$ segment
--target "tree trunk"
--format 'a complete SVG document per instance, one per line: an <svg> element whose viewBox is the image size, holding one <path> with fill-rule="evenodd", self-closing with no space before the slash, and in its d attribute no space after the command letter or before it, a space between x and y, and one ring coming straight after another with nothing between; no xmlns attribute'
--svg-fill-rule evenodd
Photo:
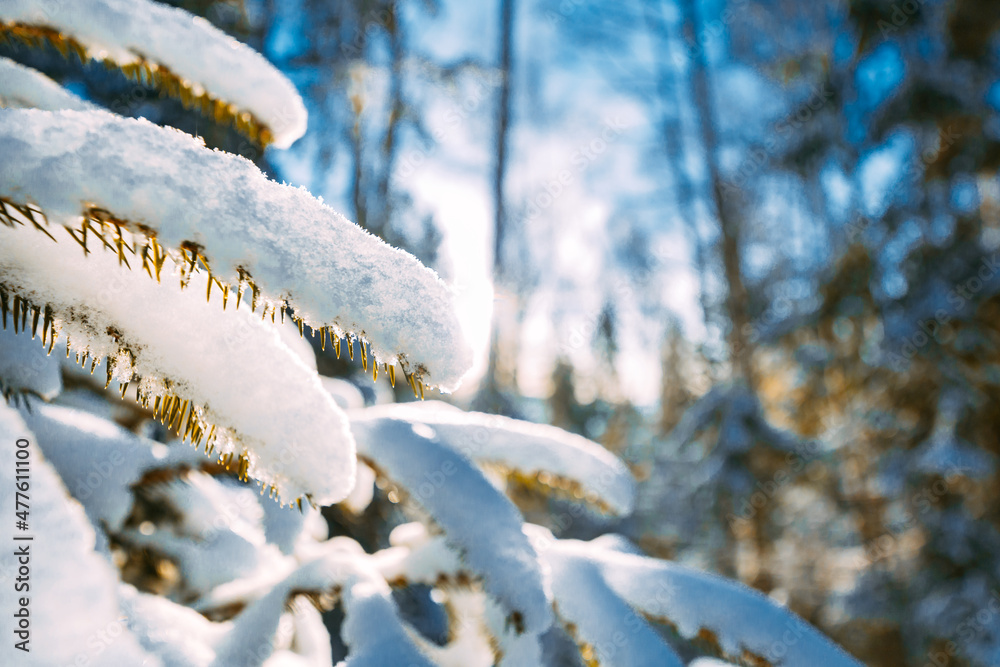
<svg viewBox="0 0 1000 667"><path fill-rule="evenodd" d="M495 291L502 289L505 276L503 257L506 221L503 188L508 156L508 142L511 102L511 83L514 0L500 0L501 37L499 58L500 88L498 100L495 146L496 157L493 183L495 211L494 228L493 278ZM495 310L493 318L488 368L484 388L485 400L495 406L499 403L499 386L498 382L500 349L501 320Z"/></svg>
<svg viewBox="0 0 1000 667"><path fill-rule="evenodd" d="M734 188L730 187L728 194L720 177L717 159L718 141L715 131L716 121L708 70L703 49L693 49L692 62L692 78L693 100L698 112L707 169L711 185L712 199L720 229L721 245L720 251L728 292L726 302L726 310L730 321L729 346L733 377L746 383L751 390L756 386L752 365L752 351L748 338L750 321L746 307L748 297L743 278L740 257L741 235L740 204L734 196ZM683 7L685 15L685 29L689 43L698 43L694 40L702 31L696 3L692 0L686 0Z"/></svg>

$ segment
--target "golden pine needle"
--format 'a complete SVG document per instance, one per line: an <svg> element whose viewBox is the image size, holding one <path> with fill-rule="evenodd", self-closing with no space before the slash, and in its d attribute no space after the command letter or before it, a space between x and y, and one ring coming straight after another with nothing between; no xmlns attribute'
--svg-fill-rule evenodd
<svg viewBox="0 0 1000 667"><path fill-rule="evenodd" d="M184 428L184 432L181 439L184 441L188 439L191 436L195 423L193 419L194 413L193 408L189 413Z"/></svg>
<svg viewBox="0 0 1000 667"><path fill-rule="evenodd" d="M142 245L140 254L141 256L143 269L146 271L150 278L153 278L153 274L150 265L149 254L150 250L149 243Z"/></svg>
<svg viewBox="0 0 1000 667"><path fill-rule="evenodd" d="M85 217L79 229L65 229L88 254L87 236L91 230L119 257L119 263L131 269L125 251L141 256L144 269L149 276L161 281L162 268L168 255L155 238L155 233L140 226L140 230L148 235L142 243L135 241L130 245L124 238L124 231L130 230L129 223L116 219L109 211L93 207L85 209ZM33 340L38 334L38 323L42 324L43 347L48 342L50 353L57 337L54 315L48 305L43 310L22 297L0 290L0 324L6 329L8 311L13 314L15 333L27 330L29 308L32 312L31 331ZM227 309L230 285L212 274L206 259L198 250L198 244L185 241L179 246L182 286L186 286L191 274L199 271L198 264L203 264L208 273L206 285L206 300L210 302L213 281L223 291L223 310ZM15 210L28 221L52 238L40 224L39 220L47 221L43 212L30 206L20 207L0 198L0 222L7 224L27 224L11 216L10 210ZM238 268L240 279L238 287L232 287L236 292L237 308L241 303L243 294L249 284L253 294L252 312L261 302L262 293L243 268ZM162 410L168 418L166 423L179 432L190 404L181 405L179 398L170 411ZM343 342L331 326L319 328L321 349L325 351L328 336L339 360ZM349 359L354 360L354 343L356 337L361 347L361 364L364 371L368 370L368 344L364 339L348 334L346 338ZM404 372L416 398L424 399L428 387L419 378L419 374L408 375ZM272 322L277 320L278 303L263 303L261 317L265 319L270 309ZM388 373L391 386L395 387L395 365L382 362L383 372ZM372 379L377 382L379 372L377 359L372 358ZM292 316L303 339L305 324L302 318ZM109 228L113 236L113 245L101 232L107 233ZM186 434L194 434L198 423L197 419ZM286 303L282 300L280 313L283 321ZM94 358L90 367L93 374L98 360ZM73 347L67 339L67 358ZM85 367L88 355L84 355L81 364ZM137 401L143 402L137 386ZM310 328L312 336L316 338L316 328ZM161 399L161 408L166 408L166 402ZM145 402L149 403L153 396L148 396Z"/></svg>
<svg viewBox="0 0 1000 667"><path fill-rule="evenodd" d="M172 397L170 394L166 394L163 398L160 412L159 416L159 420L161 424L165 425L167 417L169 414L171 409Z"/></svg>
<svg viewBox="0 0 1000 667"><path fill-rule="evenodd" d="M177 410L174 415L174 417L171 421L171 429L179 433L189 404L189 399L184 399L183 401L179 401L179 405Z"/></svg>
<svg viewBox="0 0 1000 667"><path fill-rule="evenodd" d="M121 233L121 229L115 225L115 244L120 266L124 263L127 268L131 269L131 268L124 253L125 245Z"/></svg>
<svg viewBox="0 0 1000 667"><path fill-rule="evenodd" d="M165 261L165 255L155 239L151 239L151 243L153 250L153 259L157 282L161 282L161 270Z"/></svg>
<svg viewBox="0 0 1000 667"><path fill-rule="evenodd" d="M88 227L88 223L85 219L81 226L80 235L78 238L76 230L68 227L64 227L69 235L83 248L86 257L89 253L86 243L86 235Z"/></svg>
<svg viewBox="0 0 1000 667"><path fill-rule="evenodd" d="M27 207L27 216L32 223L34 227L45 234L54 242L57 240L50 234L46 228L39 224L34 215L35 210ZM42 212L38 211L45 223L47 224L47 220Z"/></svg>

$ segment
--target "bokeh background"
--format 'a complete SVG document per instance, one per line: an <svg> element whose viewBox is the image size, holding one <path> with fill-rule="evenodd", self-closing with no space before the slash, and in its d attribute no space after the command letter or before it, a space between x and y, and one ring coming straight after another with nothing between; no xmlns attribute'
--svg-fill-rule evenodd
<svg viewBox="0 0 1000 667"><path fill-rule="evenodd" d="M373 233L413 253L456 286L469 338L480 354L477 365L453 403L549 423L592 437L627 460L641 482L640 510L622 524L571 515L526 489L521 502L563 537L588 537L612 529L637 541L646 552L734 577L786 604L870 666L1000 665L1000 503L996 502L1000 411L1000 4L993 0L712 0L708 1L462 0L192 0L174 2L260 50L296 83L310 108L309 132L290 151L262 153L232 132L110 71L8 43L0 52L37 68L115 112L177 126L254 161L274 178L304 186ZM354 379L370 403L385 399L360 370L318 350L321 373Z"/></svg>

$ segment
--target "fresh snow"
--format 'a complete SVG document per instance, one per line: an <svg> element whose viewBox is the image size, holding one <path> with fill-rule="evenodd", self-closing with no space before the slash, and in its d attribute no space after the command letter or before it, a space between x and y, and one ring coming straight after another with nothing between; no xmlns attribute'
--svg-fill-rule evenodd
<svg viewBox="0 0 1000 667"><path fill-rule="evenodd" d="M321 381L324 387L331 395L340 407L346 410L363 408L365 405L365 399L360 389L350 381L334 377L321 376Z"/></svg>
<svg viewBox="0 0 1000 667"><path fill-rule="evenodd" d="M210 667L215 656L215 646L222 641L232 623L213 623L194 610L159 596L140 592L128 584L124 584L119 587L123 612L133 633L146 650L159 657L164 667ZM217 667L230 667L228 664Z"/></svg>
<svg viewBox="0 0 1000 667"><path fill-rule="evenodd" d="M5 463L0 469L0 504L10 515L0 533L8 553L0 565L0 604L4 605L3 621L0 625L4 640L0 649L0 664L40 666L79 664L83 660L93 667L117 667L121 665L159 665L155 657L146 655L122 620L117 593L117 576L109 562L94 552L95 534L78 503L69 498L58 475L48 463L37 446L37 440L14 410L0 403L0 452ZM29 464L28 531L15 531L15 456L17 451L27 451ZM31 633L28 654L15 649L14 615L21 597L29 598ZM12 552L23 545L29 548L28 590L15 591L17 563ZM15 536L33 536L32 541L14 541ZM24 449L17 447L17 440L28 441Z"/></svg>
<svg viewBox="0 0 1000 667"><path fill-rule="evenodd" d="M38 338L32 340L30 335L15 335L11 325L5 330L0 327L0 394L28 392L33 393L47 400L54 398L62 390L62 384L58 359L46 355L46 349Z"/></svg>
<svg viewBox="0 0 1000 667"><path fill-rule="evenodd" d="M521 528L521 516L510 500L492 485L475 465L438 436L431 427L402 420L362 412L351 414L351 427L356 439L359 455L371 461L376 468L402 487L414 503L427 512L441 528L449 542L458 549L471 570L483 577L485 590L507 608L512 624L527 632L540 633L551 624L551 612L546 575L540 565L537 554Z"/></svg>
<svg viewBox="0 0 1000 667"><path fill-rule="evenodd" d="M358 544L346 538L336 538L324 544L315 556L294 567L278 570L279 578L232 600L247 603L240 613L228 621L213 623L194 610L160 597L140 593L128 586L123 587L123 609L142 644L163 659L164 667L319 667L331 665L330 639L317 612L295 597L307 593L317 596L339 595L346 617L341 629L342 638L349 649L346 665L353 667L392 665L434 666L420 650L398 613L389 587L372 567Z"/></svg>
<svg viewBox="0 0 1000 667"><path fill-rule="evenodd" d="M741 657L745 651L764 658L777 667L812 664L822 664L829 667L861 667L858 663L804 621L759 593L742 585L708 573L699 572L670 562L608 549L578 540L554 540L548 531L533 526L529 531L541 553L552 569L553 593L562 616L588 632L588 637L599 639L606 650L617 649L615 642L608 644L603 630L612 619L633 627L636 637L644 636L642 615L673 624L684 638L692 639L703 629L711 632L727 655ZM665 664L647 657L645 662L624 662L620 664ZM634 610L630 618L612 610Z"/></svg>
<svg viewBox="0 0 1000 667"><path fill-rule="evenodd" d="M374 499L376 476L375 472L364 462L357 462L357 469L355 486L349 495L342 501L342 505L348 510L356 515L361 515Z"/></svg>
<svg viewBox="0 0 1000 667"><path fill-rule="evenodd" d="M236 290L243 275L249 275L270 308L287 303L306 324L364 337L380 362L399 363L427 383L452 391L471 365L472 355L458 322L451 290L431 271L406 252L393 248L349 221L301 189L272 182L245 158L205 148L199 140L176 130L162 128L146 121L120 118L104 112L7 110L0 112L0 152L7 158L0 163L0 197L22 204L33 203L54 223L79 228L84 206L102 208L118 219L152 231L161 247L178 252L183 242L196 244L215 277ZM80 248L67 235L50 224L49 231L64 245Z"/></svg>
<svg viewBox="0 0 1000 667"><path fill-rule="evenodd" d="M433 586L447 580L456 581L459 573L463 571L461 558L457 551L449 546L445 537L441 535L430 535L425 526L420 521L398 525L389 535L390 547L377 552L372 556L374 565L388 582L398 582L408 585L418 583Z"/></svg>
<svg viewBox="0 0 1000 667"><path fill-rule="evenodd" d="M452 622L449 631L449 642L442 647L424 639L422 645L424 650L438 667L492 667L495 663L493 649L491 643L492 636L487 625L486 610L489 600L482 592L470 587L463 588L448 588L443 591L442 596ZM502 609L498 615L502 626L505 622ZM521 667L531 667L530 663L524 663Z"/></svg>
<svg viewBox="0 0 1000 667"><path fill-rule="evenodd" d="M557 485L561 481L570 481L581 494L580 498L595 502L620 515L630 514L633 508L636 490L634 477L620 460L599 444L554 426L533 423L496 415L462 411L440 402L386 404L367 410L366 415L392 417L426 425L433 429L437 437L454 449L477 462L496 465L533 476L543 484Z"/></svg>
<svg viewBox="0 0 1000 667"><path fill-rule="evenodd" d="M308 116L301 98L293 85L260 54L214 27L207 21L185 11L147 0L77 0L54 2L50 0L0 0L0 21L13 22L31 26L52 28L82 44L95 59L109 59L119 66L137 63L143 58L170 71L215 98L252 114L271 131L276 148L286 148L305 133Z"/></svg>
<svg viewBox="0 0 1000 667"><path fill-rule="evenodd" d="M37 443L51 464L60 475L73 497L82 504L92 525L105 527L111 533L121 529L132 507L132 484L138 481L144 469L154 466L158 460L149 443L113 423L81 411L66 407L37 404L21 415L38 438ZM102 531L98 533L98 548L104 551L106 539Z"/></svg>
<svg viewBox="0 0 1000 667"><path fill-rule="evenodd" d="M388 585L371 565L358 544L354 543L355 549L332 548L324 555L303 564L273 590L280 592L301 591L325 592L339 589L345 615L341 630L341 636L349 651L345 667L382 667L386 665L398 665L410 667L433 667L433 663L420 651L400 617ZM262 604L250 608L246 630L239 633L246 637L266 636L274 617L268 616ZM283 602L279 596L274 597L273 602ZM255 626L257 635L250 632Z"/></svg>
<svg viewBox="0 0 1000 667"><path fill-rule="evenodd" d="M275 327L244 309L224 312L218 302L205 303L205 273L192 275L188 292L172 279L159 284L141 272L120 267L116 253L95 247L87 258L75 243L53 243L46 235L28 228L11 229L0 224L0 283L17 288L17 293L38 305L49 304L54 308L61 346L68 336L76 351L98 358L114 358L113 375L123 382L142 377L140 388L159 395L170 381L174 393L202 408L200 418L217 426L213 442L217 454L243 454L249 459L248 475L274 485L286 505L304 494L320 505L342 500L353 488L355 460L353 442L345 416L321 385L317 375L283 344ZM133 354L120 353L123 345Z"/></svg>
<svg viewBox="0 0 1000 667"><path fill-rule="evenodd" d="M97 109L97 107L79 98L42 73L19 64L5 57L0 57L0 108L33 108L53 111L67 109L83 111ZM5 5L0 1L0 9Z"/></svg>
<svg viewBox="0 0 1000 667"><path fill-rule="evenodd" d="M647 622L609 587L594 564L585 558L563 558L561 553L555 552L546 555L552 566L553 592L561 618L570 626L570 633L576 641L585 645L583 658L595 660L603 667L646 667L653 664L662 667L683 667L681 660L653 627Z"/></svg>
<svg viewBox="0 0 1000 667"><path fill-rule="evenodd" d="M298 541L305 539L325 540L328 535L328 529L325 521L318 510L307 505L303 505L303 511L290 513L284 508L269 499L260 498L263 509L263 525L267 542L276 545L283 554L289 555L295 552ZM311 534L317 530L321 534L315 535Z"/></svg>
<svg viewBox="0 0 1000 667"><path fill-rule="evenodd" d="M263 522L263 510L253 489L228 478L218 478L196 471L188 471L167 481L144 484L142 495L156 506L165 510L175 519L121 531L118 536L126 543L141 548L148 548L170 557L183 573L185 596L200 598L218 586L243 577L252 577L261 572L272 572L280 568L285 559L277 545L267 544Z"/></svg>

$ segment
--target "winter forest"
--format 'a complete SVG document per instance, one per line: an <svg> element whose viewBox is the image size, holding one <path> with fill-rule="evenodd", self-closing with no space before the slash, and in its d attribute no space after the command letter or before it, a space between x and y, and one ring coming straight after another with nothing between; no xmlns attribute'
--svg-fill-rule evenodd
<svg viewBox="0 0 1000 667"><path fill-rule="evenodd" d="M0 665L59 667L859 667L989 667L1000 664L1000 336L1000 6L991 0L495 0L0 0Z"/></svg>

